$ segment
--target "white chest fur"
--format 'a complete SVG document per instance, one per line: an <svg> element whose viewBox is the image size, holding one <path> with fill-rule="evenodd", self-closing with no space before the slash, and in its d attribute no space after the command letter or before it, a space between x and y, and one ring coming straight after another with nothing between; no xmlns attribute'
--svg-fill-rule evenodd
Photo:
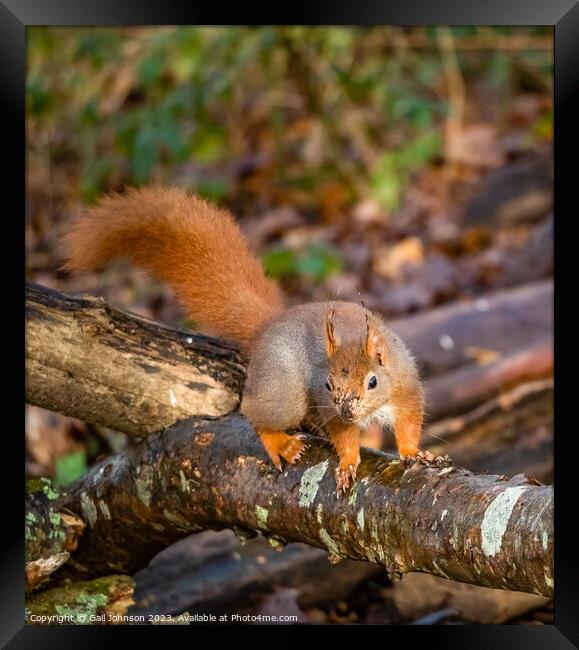
<svg viewBox="0 0 579 650"><path fill-rule="evenodd" d="M360 424L362 428L366 428L373 422L380 424L383 427L388 427L390 428L394 426L395 418L395 412L393 408L390 404L385 404L364 419Z"/></svg>

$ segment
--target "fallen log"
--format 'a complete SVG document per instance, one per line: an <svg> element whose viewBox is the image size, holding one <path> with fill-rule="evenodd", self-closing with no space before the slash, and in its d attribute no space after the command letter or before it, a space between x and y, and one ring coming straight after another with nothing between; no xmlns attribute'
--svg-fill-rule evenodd
<svg viewBox="0 0 579 650"><path fill-rule="evenodd" d="M246 605L249 597L270 592L274 586L296 590L296 599L300 606L305 608L336 601L349 595L355 587L365 580L383 572L381 567L365 562L346 560L335 565L329 564L326 551L301 544L288 544L281 552L271 547L263 537L259 536L242 544L231 531L225 530L219 532L207 531L193 535L164 550L145 567L135 574L135 604L129 613L150 615L168 613L175 614L185 611L215 611L222 608L233 609Z"/></svg>
<svg viewBox="0 0 579 650"><path fill-rule="evenodd" d="M469 355L469 348L475 347L492 350L502 355L515 350L520 350L551 334L553 326L553 280L544 280L512 289L506 289L470 300L458 302L428 311L423 314L392 321L388 324L403 337L419 361L423 377L433 377L473 363L473 359Z"/></svg>
<svg viewBox="0 0 579 650"><path fill-rule="evenodd" d="M496 476L482 476L454 467L425 467L419 464L407 465L395 457L364 449L356 483L347 498L335 499L335 457L326 440L312 437L302 462L280 474L268 460L253 429L242 416L235 414L218 419L192 418L142 440L122 454L101 461L72 485L60 503L87 521L87 529L76 551L55 576L85 579L114 572L131 573L146 564L157 552L184 536L198 530L231 528L241 533L261 532L275 545L296 541L326 549L332 562L345 558L365 560L385 566L391 576L418 571L489 587L531 592L550 597L553 586L552 536L553 488L534 485L523 477L507 482Z"/></svg>
<svg viewBox="0 0 579 650"><path fill-rule="evenodd" d="M477 405L496 397L520 384L549 377L553 375L553 340L551 335L536 340L523 349L514 351L487 365L471 364L425 382L428 421L432 422L448 416L466 413Z"/></svg>
<svg viewBox="0 0 579 650"><path fill-rule="evenodd" d="M423 438L426 447L434 454L451 453L455 462L474 471L498 472L509 475L526 473L545 483L553 483L553 382L552 378L523 384L492 399L465 414L436 422L426 428Z"/></svg>
<svg viewBox="0 0 579 650"><path fill-rule="evenodd" d="M427 425L422 436L423 446L436 455L450 454L455 463L472 471L513 475L523 473L531 474L543 483L551 484L553 480L553 383L552 378L522 384L491 399L460 415L439 420ZM394 454L394 440L392 434L382 435L367 434L363 439L363 444Z"/></svg>
<svg viewBox="0 0 579 650"><path fill-rule="evenodd" d="M495 286L503 288L518 285L552 276L554 267L554 216L552 212L548 217L534 228L529 240L522 250L516 252L511 249L503 250L498 262L501 276L497 278Z"/></svg>
<svg viewBox="0 0 579 650"><path fill-rule="evenodd" d="M127 571L134 570L144 565L148 559L158 551L188 533L205 527L216 528L227 526L237 528L240 533L248 527L252 530L262 530L262 525L256 527L254 522L242 518L238 523L233 523L227 518L223 521L214 519L198 521L192 515L190 503L182 504L183 513L176 512L171 509L172 499L166 500L167 493L177 490L177 493L188 492L197 482L195 475L191 478L187 473L190 467L192 447L188 452L186 447L194 442L177 426L153 437L149 444L154 445L154 453L146 440L126 453L99 464L73 489L70 497L63 497L62 502L63 507L70 507L89 521L89 534L71 560L57 575L61 577L68 573L73 576L102 575L118 570ZM142 333L143 329L150 332L150 327L157 333L150 337L154 340L158 333L162 339L165 334L170 340L163 339L164 345L153 345L156 353L161 349L162 362L169 361L169 365L174 365L177 354L172 346L182 347L183 343L177 336L192 338L187 334L183 334L110 308L100 302L97 309L103 311L108 319L99 325L99 320L95 323L89 320L88 325L82 326L83 317L69 319L65 325L66 335L72 346L71 354L77 344L89 346L84 336L99 338L98 346L103 340L106 347L111 342L111 347L123 350L123 355L117 357L115 363L128 366L128 358L134 351L138 354L146 354ZM33 362L28 365L28 385L41 385L45 393L59 393L63 390L60 384L55 391L49 382L36 381L38 366L43 369L47 378L46 370L52 362L58 371L58 362L53 356L48 359L43 355L45 350L50 347L50 336L57 338L60 322L60 307L64 306L64 310L74 314L79 302L85 299L70 298L49 292L47 298L44 289L32 286L29 296L32 303L29 313L29 323L34 321L35 325L29 331L28 340L35 339L29 348ZM373 548L372 544L378 544L380 537L379 533L373 534L370 540L362 539L363 552L355 548L350 548L351 540L345 543L342 539L348 527L347 522L342 524L342 534L338 536L335 548L331 546L334 539L325 527L318 531L317 537L311 538L309 531L291 531L287 534L283 525L281 531L274 528L272 533L268 525L266 532L273 543L280 543L279 537L289 541L293 535L298 535L296 540L328 548L332 559L336 559L345 551L346 556L380 562L386 565L393 573L416 570L439 571L461 574L461 566L439 567L433 567L427 557L423 561L426 568L420 569L413 566L418 561L395 552L390 546ZM79 413L79 403L81 409L87 407L81 402L93 399L90 410L94 417L106 417L109 425L112 412L115 423L128 422L134 425L135 432L141 432L143 423L146 427L146 417L139 425L137 404L133 400L123 397L122 386L115 385L116 403L125 404L119 416L114 409L107 408L108 398L107 390L89 392L82 382L70 381L66 385L67 393L61 408L67 414L85 417ZM215 373L212 378L215 383L230 378L229 369L231 352L236 353L233 346L227 352L211 356L218 358L216 363L221 363L220 369L223 374ZM159 442L165 435L175 442L181 453L172 461L168 459ZM212 440L215 432L223 428L230 433L230 438L235 438L236 433L232 430L230 417L222 421L211 422L212 431L206 431L208 439ZM135 389L134 393L144 393L139 382L147 373L142 364L131 367ZM264 461L263 453L259 446L250 455L254 464L267 474L271 468ZM391 463L366 451L365 457L370 459L370 470L384 466L384 462L389 467L396 468L396 463ZM215 346L220 344L205 337L194 337L195 342L199 344L201 350L200 355L203 360L205 353L204 346L208 346L215 353ZM165 510L149 512L151 495L160 489L160 502L165 504ZM326 453L326 457L315 465L323 465L330 462L328 456L329 452L324 446L325 442L312 440L311 444L316 448L318 454ZM238 393L244 371L238 363L238 359L234 357L232 367L239 373L237 385L228 387L232 393ZM163 406L164 416L169 419L179 417L170 398ZM57 315L38 313L43 311L36 304L48 301L51 308L55 307ZM242 446L230 449L230 453L236 452L237 465L248 455ZM86 365L93 371L92 381L98 380L99 376L91 365L94 356L84 354ZM246 432L252 439L252 444L256 444L252 430L247 431L247 423L240 418L240 433ZM147 459L158 465L169 464L169 474L159 473ZM211 495L215 502L215 507L219 508L221 496L214 487ZM123 504L123 490L118 491L124 484L127 489L129 504ZM91 376L82 365L75 370L82 376L88 376L90 382ZM549 588L548 582L551 578L547 575L547 582L538 587L535 585L528 588L540 589ZM110 375L114 376L114 363L105 364ZM490 577L482 578L492 582L498 578L491 569ZM333 502L333 489L329 488L325 497ZM108 536L97 532L102 528L103 520L105 529L109 529ZM54 329L48 336L43 321ZM402 470L402 476L417 471L417 469ZM111 478L107 476L114 468L121 468ZM166 482L166 476L172 476L173 483L169 486ZM138 515L132 520L131 504L137 508L133 511ZM458 578L472 581L476 577L468 573L466 578ZM334 514L337 518L344 517L344 513L340 510ZM223 477L217 474L215 485L219 485ZM303 467L291 469L290 473L303 471ZM548 294L551 288L543 286L543 294ZM89 311L95 306L89 302L89 306L83 303L82 307L88 307ZM124 537L123 525L128 527L128 535ZM118 343L116 330L120 331L121 344ZM183 379L172 377L173 385ZM268 493L270 486L265 484L263 493ZM263 511L268 509L260 505L261 510L255 510L263 515ZM54 299L58 301L63 300L63 304L55 306ZM374 507L372 500L368 506L370 513ZM186 463L177 470L175 463ZM202 401L197 403L199 408L205 407ZM96 534L92 524L101 521L96 527ZM450 470L461 475L462 470ZM548 544L543 552L550 552ZM183 365L183 359L178 359L179 365ZM93 396L96 392L98 400L94 401ZM124 541L119 539L122 530ZM230 493L229 498L234 500L234 495ZM367 482L362 485L367 490ZM360 518L360 510L355 516ZM148 538L143 542L143 534ZM427 467L426 472L434 470ZM435 542L434 549L439 551ZM394 559L389 556L393 551ZM530 298L536 297L536 291ZM194 389L200 389L198 383ZM386 486L387 491L393 486ZM33 390L32 395L39 394ZM389 498L386 494L381 498ZM106 523L114 521L114 525ZM477 580L477 584L485 584ZM386 474L391 475L392 469ZM397 478L394 471L393 479ZM374 516L379 518L377 511ZM322 518L323 523L330 527ZM98 415L104 411L104 416ZM102 498L106 492L107 498ZM363 515L362 520L369 515ZM280 494L284 495L283 488ZM112 533L114 528L117 534ZM201 446L209 443L203 442ZM82 339L80 344L77 339ZM99 346L98 352L102 352ZM217 462L218 467L220 455ZM548 560L545 564L549 566Z"/></svg>
<svg viewBox="0 0 579 650"><path fill-rule="evenodd" d="M180 331L109 306L100 299L88 297L71 297L38 285L26 284L26 399L29 403L130 434L143 435L156 431L180 419L199 414L218 415L229 413L237 407L245 373L241 357L235 344L188 332Z"/></svg>

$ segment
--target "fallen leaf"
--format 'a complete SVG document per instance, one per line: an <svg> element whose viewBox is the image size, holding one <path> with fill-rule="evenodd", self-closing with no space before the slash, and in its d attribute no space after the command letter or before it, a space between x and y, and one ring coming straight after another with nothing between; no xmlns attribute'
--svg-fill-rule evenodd
<svg viewBox="0 0 579 650"><path fill-rule="evenodd" d="M499 351L471 346L467 346L463 351L466 356L476 361L477 365L486 365L495 361L501 357L501 353Z"/></svg>
<svg viewBox="0 0 579 650"><path fill-rule="evenodd" d="M403 277L404 268L407 266L416 266L424 263L424 248L422 243L417 237L408 237L392 247L383 247L378 250L373 266L373 271L388 278L399 279Z"/></svg>

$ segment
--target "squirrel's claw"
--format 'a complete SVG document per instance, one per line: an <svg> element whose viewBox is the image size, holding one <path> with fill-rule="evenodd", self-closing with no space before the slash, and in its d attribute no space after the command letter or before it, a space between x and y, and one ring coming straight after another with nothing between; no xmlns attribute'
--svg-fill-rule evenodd
<svg viewBox="0 0 579 650"><path fill-rule="evenodd" d="M448 456L434 456L431 452L427 451L420 450L413 455L400 455L401 460L406 461L415 462L419 462L424 465L431 465L433 464L438 465L443 464L447 464L450 460Z"/></svg>
<svg viewBox="0 0 579 650"><path fill-rule="evenodd" d="M350 464L345 467L339 466L335 470L336 482L336 499L347 492L351 480L354 481L356 477L357 469L357 465Z"/></svg>
<svg viewBox="0 0 579 650"><path fill-rule="evenodd" d="M293 464L298 463L307 447L303 437L304 436L294 435L287 441L279 453L288 463Z"/></svg>

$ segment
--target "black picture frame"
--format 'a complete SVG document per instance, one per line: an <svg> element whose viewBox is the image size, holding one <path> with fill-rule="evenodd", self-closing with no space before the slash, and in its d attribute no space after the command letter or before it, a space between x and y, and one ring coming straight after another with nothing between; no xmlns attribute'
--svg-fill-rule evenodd
<svg viewBox="0 0 579 650"><path fill-rule="evenodd" d="M16 214L25 214L25 27L36 25L235 25L281 24L288 25L554 25L555 41L555 233L558 238L563 223L571 223L574 204L573 180L579 130L579 0L406 0L402 2L336 0L319 4L295 2L272 11L271 7L258 8L241 4L231 8L210 3L169 0L156 4L127 0L0 0L0 108L3 112L2 133L3 226L14 223L18 229L13 239L6 233L2 260L7 264L3 278L5 300L22 300L21 284L9 281L15 271L7 253L24 234ZM574 495L573 458L569 447L576 433L563 424L563 410L573 402L570 393L578 382L557 381L555 395L556 412L555 459L555 624L542 626L439 626L387 629L383 643L392 643L394 633L433 648L579 648L578 558L574 543ZM0 644L7 648L64 647L101 648L113 638L122 640L146 633L149 641L201 642L201 627L80 627L24 626L24 504L9 487L21 484L24 446L18 416L4 438L16 440L15 449L4 460L3 530L0 545ZM14 398L6 397L5 406L18 403L19 384L15 378L23 371L21 349L14 343L23 329L16 321L17 308L7 307L2 319L9 327L9 347L15 352L15 361L6 390L14 390ZM328 643L328 626L296 626L274 631L269 643L290 646L295 634L305 632L312 642ZM341 643L359 643L365 626L339 627ZM575 293L569 293L556 282L555 305L571 309L576 305ZM578 274L568 262L556 254L556 278L574 278ZM255 627L235 627L236 642L243 642ZM556 376L560 374L560 350L555 344ZM213 627L204 629L214 635L218 631ZM13 202L12 210L5 204Z"/></svg>

